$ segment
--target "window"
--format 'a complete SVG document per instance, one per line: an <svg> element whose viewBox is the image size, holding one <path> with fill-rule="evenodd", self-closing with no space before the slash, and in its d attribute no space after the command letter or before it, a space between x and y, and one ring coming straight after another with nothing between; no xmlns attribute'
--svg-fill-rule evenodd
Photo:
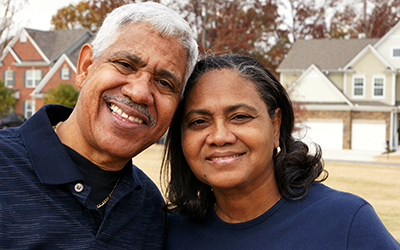
<svg viewBox="0 0 400 250"><path fill-rule="evenodd" d="M37 86L42 78L42 71L40 70L28 70L26 71L25 72L25 86L28 87L33 88Z"/></svg>
<svg viewBox="0 0 400 250"><path fill-rule="evenodd" d="M373 97L384 97L384 93L385 81L384 77L380 76L375 76L377 77L373 77Z"/></svg>
<svg viewBox="0 0 400 250"><path fill-rule="evenodd" d="M61 78L62 80L66 80L70 79L70 69L68 68L62 68L60 71Z"/></svg>
<svg viewBox="0 0 400 250"><path fill-rule="evenodd" d="M32 116L34 114L35 110L35 101L31 100L28 100L24 102L24 117L28 118Z"/></svg>
<svg viewBox="0 0 400 250"><path fill-rule="evenodd" d="M15 86L15 72L12 70L6 70L4 73L4 81L5 87L11 87Z"/></svg>
<svg viewBox="0 0 400 250"><path fill-rule="evenodd" d="M400 48L394 48L393 51L393 55L392 53L393 57L400 57Z"/></svg>
<svg viewBox="0 0 400 250"><path fill-rule="evenodd" d="M364 97L365 91L364 92L365 84L365 77L363 76L354 76L353 79L353 96L356 97Z"/></svg>

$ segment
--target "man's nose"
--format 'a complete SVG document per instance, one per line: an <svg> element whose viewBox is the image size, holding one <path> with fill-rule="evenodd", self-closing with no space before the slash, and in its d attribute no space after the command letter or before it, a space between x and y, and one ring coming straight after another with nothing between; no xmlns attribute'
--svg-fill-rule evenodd
<svg viewBox="0 0 400 250"><path fill-rule="evenodd" d="M122 94L127 96L131 98L135 103L142 104L147 106L151 106L154 102L154 89L153 78L151 74L146 72L139 73L130 76L126 84L122 88Z"/></svg>

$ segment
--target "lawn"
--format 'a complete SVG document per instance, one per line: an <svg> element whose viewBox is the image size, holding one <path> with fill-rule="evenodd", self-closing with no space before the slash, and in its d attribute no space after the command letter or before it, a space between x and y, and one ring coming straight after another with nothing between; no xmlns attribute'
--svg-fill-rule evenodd
<svg viewBox="0 0 400 250"><path fill-rule="evenodd" d="M400 164L398 167L381 165L348 163L338 162L326 162L325 167L329 173L329 177L324 183L333 188L355 194L367 200L371 204L386 227L395 238L400 242L400 199L399 195L400 187Z"/></svg>
<svg viewBox="0 0 400 250"><path fill-rule="evenodd" d="M400 163L398 167L372 164L361 164L338 162L326 162L325 167L329 173L329 178L323 183L332 188L352 193L362 197L371 203L377 213L387 228L396 239L400 242L400 198L399 194L400 188ZM134 158L134 163L150 176L157 185L160 186L160 181L159 174L163 147L160 145L154 145Z"/></svg>

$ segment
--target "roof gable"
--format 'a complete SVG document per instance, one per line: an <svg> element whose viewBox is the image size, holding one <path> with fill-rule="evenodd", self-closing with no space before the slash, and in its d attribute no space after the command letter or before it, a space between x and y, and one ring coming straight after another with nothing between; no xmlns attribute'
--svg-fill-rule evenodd
<svg viewBox="0 0 400 250"><path fill-rule="evenodd" d="M26 30L38 46L43 52L50 61L55 61L64 53L68 54L74 52L76 49L76 47L80 47L90 39L93 35L88 29L68 30L44 31L37 30L31 29L26 29Z"/></svg>
<svg viewBox="0 0 400 250"><path fill-rule="evenodd" d="M357 54L344 68L345 71L351 67L352 67L370 52L374 54L376 58L382 62L382 64L383 64L389 68L394 71L395 69L395 67L388 61L377 51L375 47L371 45L367 45L364 49Z"/></svg>
<svg viewBox="0 0 400 250"><path fill-rule="evenodd" d="M379 40L374 46L376 48L377 48L386 40L394 33L399 29L400 29L400 21L391 29L381 38Z"/></svg>
<svg viewBox="0 0 400 250"><path fill-rule="evenodd" d="M76 67L71 61L66 54L63 54L57 61L50 70L40 82L38 85L30 95L33 96L38 95L46 85L49 81L58 71L65 61L66 62L67 62L73 71L76 73Z"/></svg>
<svg viewBox="0 0 400 250"><path fill-rule="evenodd" d="M309 65L314 64L323 71L340 71L347 64L367 45L376 43L379 39L312 39L310 40L297 40L293 45L291 49L285 58L279 66L277 70L278 72L291 71L303 71L309 67Z"/></svg>
<svg viewBox="0 0 400 250"><path fill-rule="evenodd" d="M7 46L6 47L3 52L3 54L0 59L0 62L2 62L9 52L11 55L19 65L21 62L21 60L12 48L13 47Z"/></svg>
<svg viewBox="0 0 400 250"><path fill-rule="evenodd" d="M312 64L302 74L298 79L289 86L288 91L290 95L292 100L300 102L330 103L345 103L349 105L349 106L353 106L351 102L347 98L321 71L316 65Z"/></svg>
<svg viewBox="0 0 400 250"><path fill-rule="evenodd" d="M76 66L81 47L86 43L90 42L94 35L89 29L69 30L45 31L23 28L17 32L17 33L7 46L8 48L1 56L0 60L1 62L10 51L20 65L24 60L18 57L18 55L13 50L13 46L19 41L22 36L26 38L38 53L45 63L52 64L58 60L62 54L66 54L74 65Z"/></svg>
<svg viewBox="0 0 400 250"><path fill-rule="evenodd" d="M13 48L14 46L22 36L26 37L26 38L32 45L39 54L42 59L47 63L51 63L50 62L48 58L35 41L30 35L27 31L28 30L24 28L20 30L17 33L7 46L8 47Z"/></svg>

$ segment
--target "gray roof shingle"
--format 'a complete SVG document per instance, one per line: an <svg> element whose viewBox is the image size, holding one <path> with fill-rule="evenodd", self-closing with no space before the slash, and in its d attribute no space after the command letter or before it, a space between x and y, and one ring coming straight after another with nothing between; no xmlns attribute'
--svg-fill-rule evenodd
<svg viewBox="0 0 400 250"><path fill-rule="evenodd" d="M61 55L60 53L64 52L74 42L89 30L84 29L70 30L43 31L31 29L26 28L26 30L47 57L50 61L58 59L56 58ZM75 59L75 51L71 51L66 55L72 57L73 63L76 64ZM85 41L88 42L88 40Z"/></svg>
<svg viewBox="0 0 400 250"><path fill-rule="evenodd" d="M320 70L337 70L344 67L348 63L364 48L369 44L374 45L379 39L377 38L375 39L321 39L301 40L297 40L293 45L289 52L276 71L280 72L288 70L306 70L311 64L315 64Z"/></svg>

